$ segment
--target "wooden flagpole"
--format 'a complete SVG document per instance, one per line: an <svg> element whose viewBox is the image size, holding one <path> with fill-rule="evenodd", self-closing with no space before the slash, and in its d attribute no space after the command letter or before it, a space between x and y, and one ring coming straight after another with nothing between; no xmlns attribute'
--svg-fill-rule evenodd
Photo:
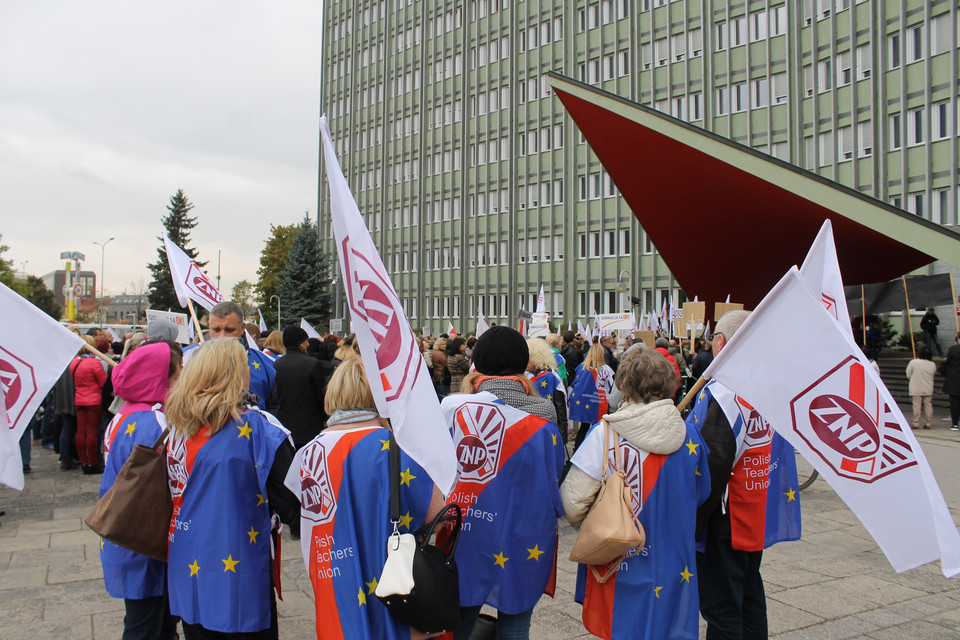
<svg viewBox="0 0 960 640"><path fill-rule="evenodd" d="M85 350L92 354L97 356L105 362L111 367L117 366L115 365L118 364L106 355L95 348L85 344Z"/></svg>
<svg viewBox="0 0 960 640"><path fill-rule="evenodd" d="M906 310L913 354L913 358L916 359L916 348L914 336L912 328L912 320L910 314L910 305L905 276L902 278L907 309Z"/></svg>
<svg viewBox="0 0 960 640"><path fill-rule="evenodd" d="M682 413L682 412L690 402L708 381L705 377L700 377L677 406L677 410Z"/></svg>
<svg viewBox="0 0 960 640"><path fill-rule="evenodd" d="M197 332L198 341L202 344L204 342L201 328L194 308L191 299L187 296L187 301L188 309Z"/></svg>

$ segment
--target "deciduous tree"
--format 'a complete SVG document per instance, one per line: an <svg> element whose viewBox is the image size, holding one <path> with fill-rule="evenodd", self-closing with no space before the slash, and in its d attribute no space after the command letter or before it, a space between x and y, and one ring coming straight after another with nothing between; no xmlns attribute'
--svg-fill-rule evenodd
<svg viewBox="0 0 960 640"><path fill-rule="evenodd" d="M275 226L271 224L270 234L260 255L260 266L257 271L258 279L255 289L256 296L261 307L273 309L270 297L280 294L280 280L285 269L293 238L300 226L295 224Z"/></svg>
<svg viewBox="0 0 960 640"><path fill-rule="evenodd" d="M25 281L13 283L12 289L23 297L56 320L60 320L62 308L57 302L54 293L46 286L41 278L33 275L28 275Z"/></svg>
<svg viewBox="0 0 960 640"><path fill-rule="evenodd" d="M231 291L231 300L241 308L245 321L248 317L254 308L253 300L254 286L255 285L244 279L237 282L233 287Z"/></svg>

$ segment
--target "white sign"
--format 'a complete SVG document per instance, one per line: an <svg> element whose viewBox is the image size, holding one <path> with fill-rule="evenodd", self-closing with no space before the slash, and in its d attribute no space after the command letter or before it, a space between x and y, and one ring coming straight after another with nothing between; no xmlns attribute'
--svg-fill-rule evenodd
<svg viewBox="0 0 960 640"><path fill-rule="evenodd" d="M331 319L329 322L329 329L331 333L337 334L342 332L342 327L343 323L342 319Z"/></svg>
<svg viewBox="0 0 960 640"><path fill-rule="evenodd" d="M172 312L168 312L151 309L146 309L146 314L147 324L157 319L165 319L175 323L178 329L178 334L175 341L182 344L188 344L190 340L188 332L188 318L187 314Z"/></svg>
<svg viewBox="0 0 960 640"><path fill-rule="evenodd" d="M608 314L601 314L596 316L597 323L601 332L607 332L617 330L632 331L634 326L633 314L629 312L624 313Z"/></svg>

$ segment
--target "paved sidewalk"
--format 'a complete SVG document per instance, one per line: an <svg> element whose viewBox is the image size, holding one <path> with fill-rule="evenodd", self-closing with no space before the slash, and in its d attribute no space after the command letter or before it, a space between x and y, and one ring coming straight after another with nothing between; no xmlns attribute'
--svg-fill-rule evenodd
<svg viewBox="0 0 960 640"><path fill-rule="evenodd" d="M903 638L952 639L960 637L960 581L944 579L936 563L896 575L867 533L823 480L819 480L801 495L804 533L802 541L778 545L765 553L763 573L767 589L771 637L783 640L850 638L897 639ZM123 603L107 596L103 588L96 537L81 521L95 502L100 476L83 476L77 471L60 471L53 452L34 447L33 470L22 494L0 486L0 509L7 512L0 520L0 640L92 639L117 639L122 629ZM299 542L283 541L283 573L284 601L279 603L281 639L290 640L314 637L312 592L299 553ZM575 564L560 560L557 599L544 598L534 613L532 638L547 640L589 637L580 621L580 607L573 602ZM951 433L944 422L934 429L917 433L926 447L948 448L942 454L944 461L960 457L960 434ZM561 558L565 558L573 543L574 533L567 525L562 529ZM960 499L947 497L955 518L960 514Z"/></svg>

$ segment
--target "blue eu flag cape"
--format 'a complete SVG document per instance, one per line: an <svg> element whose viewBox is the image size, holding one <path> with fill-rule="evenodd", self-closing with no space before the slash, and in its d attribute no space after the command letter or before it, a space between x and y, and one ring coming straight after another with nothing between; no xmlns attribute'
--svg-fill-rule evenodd
<svg viewBox="0 0 960 640"><path fill-rule="evenodd" d="M445 418L451 426L458 461L459 481L447 502L459 504L464 514L463 526L456 554L460 577L461 607L489 604L508 615L531 610L547 588L554 574L558 536L557 519L563 514L557 482L564 463L565 453L556 424L507 405L489 392L447 396L441 405Z"/></svg>
<svg viewBox="0 0 960 640"><path fill-rule="evenodd" d="M231 419L211 437L203 427L192 439L177 433L168 440L167 458L168 476L174 506L169 535L168 580L171 613L191 624L198 624L206 629L230 633L251 632L269 628L271 623L270 598L272 566L270 545L271 519L266 483L277 449L288 436L287 432L257 410L252 409L242 413L239 420Z"/></svg>
<svg viewBox="0 0 960 640"><path fill-rule="evenodd" d="M699 627L699 609L695 542L696 508L710 496L710 481L705 446L697 430L688 426L684 445L669 455L653 454L633 446L624 439L618 438L626 481L631 490L636 514L646 533L646 543L639 553L622 561L619 571L605 583L600 584L585 564L578 567L575 599L583 604L583 622L589 632L602 638L643 639L658 640L668 638L697 640ZM594 425L572 459L572 463L596 480L600 481L604 459L612 468L614 457L612 441L608 452L603 452L604 430ZM604 575L609 567L599 570Z"/></svg>
<svg viewBox="0 0 960 640"><path fill-rule="evenodd" d="M608 407L607 395L613 386L613 372L611 368L605 365L600 369L591 369L582 363L577 367L576 375L567 398L569 420L590 424L596 423L600 418L607 413Z"/></svg>
<svg viewBox="0 0 960 640"><path fill-rule="evenodd" d="M552 402L555 394L559 392L562 396L566 392L564 384L560 376L556 373L550 370L546 370L539 373L530 379L531 386L539 396Z"/></svg>
<svg viewBox="0 0 960 640"><path fill-rule="evenodd" d="M345 430L327 429L299 451L284 483L299 497L301 504L301 549L308 574L314 590L317 638L326 639L374 638L392 640L410 637L410 626L393 617L374 593L385 562L387 541L393 529L389 519L390 478L389 463L390 432L381 427L362 427ZM403 533L412 532L423 525L433 492L434 482L421 467L401 450L400 458L401 520L399 529Z"/></svg>
<svg viewBox="0 0 960 640"><path fill-rule="evenodd" d="M776 433L774 428L748 401L717 382L711 382L698 394L695 407L687 417L687 424L699 429L712 399L718 403L733 431L737 444L736 456L725 499L730 516L732 548L747 551L761 550L778 542L797 540L801 538L801 517L795 452L792 446Z"/></svg>
<svg viewBox="0 0 960 640"><path fill-rule="evenodd" d="M250 372L250 381L249 390L259 397L258 408L265 408L273 390L276 376L273 359L257 349L248 348L242 338L247 353L247 359ZM183 360L185 366L192 355L192 351L201 345L195 344L183 348L184 356Z"/></svg>
<svg viewBox="0 0 960 640"><path fill-rule="evenodd" d="M140 403L128 403L120 414L113 419L105 432L104 441L104 451L105 465L100 488L101 497L113 486L120 470L137 444L153 447L166 425L163 414L156 408L151 410L148 405ZM139 599L162 596L165 590L166 574L166 563L139 554L102 539L100 545L100 555L106 590L114 598Z"/></svg>

